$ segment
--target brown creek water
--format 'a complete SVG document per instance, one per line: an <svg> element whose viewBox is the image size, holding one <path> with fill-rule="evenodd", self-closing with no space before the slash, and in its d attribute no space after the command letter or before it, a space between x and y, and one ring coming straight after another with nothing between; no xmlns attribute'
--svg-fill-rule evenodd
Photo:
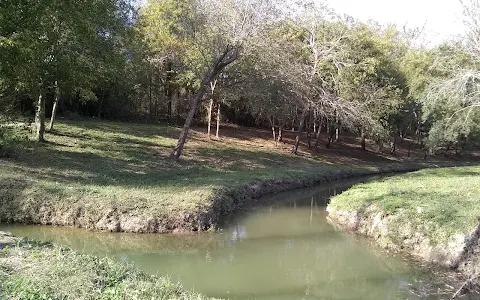
<svg viewBox="0 0 480 300"><path fill-rule="evenodd" d="M100 256L109 256L119 261L129 262L149 273L169 276L172 280L181 282L185 288L214 297L234 299L322 299L341 300L449 299L454 291L445 282L444 276L426 270L415 263L376 247L369 241L338 230L327 221L326 206L330 197L352 186L359 180L325 184L316 188L304 189L259 199L256 205L244 209L225 219L220 231L197 234L174 235L110 233L96 232L73 228L0 224L0 230L9 231L16 235L68 246L75 250Z"/></svg>

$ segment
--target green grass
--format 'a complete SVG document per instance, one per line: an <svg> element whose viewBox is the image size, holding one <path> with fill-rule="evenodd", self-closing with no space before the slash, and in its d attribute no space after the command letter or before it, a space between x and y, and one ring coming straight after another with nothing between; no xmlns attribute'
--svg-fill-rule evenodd
<svg viewBox="0 0 480 300"><path fill-rule="evenodd" d="M446 241L455 234L461 234L468 235L478 224L480 213L480 167L476 166L465 167L428 169L401 175L393 176L382 181L357 185L332 199L330 206L333 210L344 211L360 211L370 204L374 204L386 213L391 214L403 213L405 222L411 222L426 229L433 242L440 243Z"/></svg>
<svg viewBox="0 0 480 300"><path fill-rule="evenodd" d="M107 258L98 258L93 256L81 254L69 249L49 244L40 244L34 241L25 240L13 245L0 249L0 299L150 299L195 300L210 299L197 294L187 292L178 284L173 283L167 278L149 275L136 269L130 265L121 264Z"/></svg>
<svg viewBox="0 0 480 300"><path fill-rule="evenodd" d="M46 135L47 143L32 143L16 152L16 159L0 160L0 220L81 226L88 227L113 211L143 218L153 217L161 219L167 216L182 216L209 209L212 204L212 196L220 190L241 186L247 183L278 179L292 179L327 178L335 172L357 174L368 173L393 164L387 159L371 162L335 156L296 156L273 147L269 139L259 137L253 132L237 130L234 137L227 137L219 141L209 141L203 133L195 131L191 134L180 163L173 161L168 156L175 143L179 133L179 128L159 125L95 121L70 121L57 123L54 132ZM83 224L74 224L78 214L83 216Z"/></svg>

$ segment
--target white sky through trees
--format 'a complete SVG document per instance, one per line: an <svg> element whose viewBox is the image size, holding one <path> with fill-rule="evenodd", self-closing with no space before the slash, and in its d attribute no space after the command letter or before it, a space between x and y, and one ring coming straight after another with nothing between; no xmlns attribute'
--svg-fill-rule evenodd
<svg viewBox="0 0 480 300"><path fill-rule="evenodd" d="M371 19L376 21L384 25L392 23L398 25L400 29L406 24L408 28L425 27L425 39L431 44L437 44L454 36L462 35L465 31L462 19L462 6L459 0L327 0L328 6L332 8L338 13L347 14L363 21Z"/></svg>
<svg viewBox="0 0 480 300"><path fill-rule="evenodd" d="M431 45L435 45L456 36L463 35L465 31L462 16L462 6L459 0L325 0L323 2L340 14L347 14L362 21L374 20L383 25L394 24L401 28L405 25L409 28L424 28L424 39L427 44ZM148 0L133 0L142 7ZM296 1L296 0L276 0L280 2ZM321 0L314 0L320 2Z"/></svg>

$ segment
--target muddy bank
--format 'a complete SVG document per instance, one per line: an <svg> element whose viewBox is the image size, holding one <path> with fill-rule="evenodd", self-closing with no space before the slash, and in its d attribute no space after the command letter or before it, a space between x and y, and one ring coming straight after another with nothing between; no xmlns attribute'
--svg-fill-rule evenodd
<svg viewBox="0 0 480 300"><path fill-rule="evenodd" d="M157 214L140 206L130 210L122 210L113 202L99 205L93 199L91 203L83 200L69 206L42 205L37 203L31 203L36 199L24 199L13 194L10 198L8 194L3 198L8 199L0 205L0 222L66 226L78 227L96 230L103 230L115 232L159 233L203 231L215 228L221 217L233 212L244 205L250 204L262 196L333 181L337 180L384 173L413 171L425 168L445 167L451 165L459 165L459 163L445 163L417 163L393 164L380 168L351 169L350 171L335 171L302 178L270 180L250 183L245 185L222 188L213 193L207 205L192 210L172 212L168 214Z"/></svg>
<svg viewBox="0 0 480 300"><path fill-rule="evenodd" d="M427 232L426 225L419 225L411 221L403 214L401 210L395 214L388 214L383 211L373 204L369 204L356 211L349 211L335 210L330 206L326 209L329 213L329 218L332 223L341 227L341 229L370 237L379 245L387 249L391 249L412 255L433 265L448 268L463 275L466 279L470 278L474 278L477 283L480 272L480 223L469 230L469 234L456 234L443 243L437 243L431 240Z"/></svg>

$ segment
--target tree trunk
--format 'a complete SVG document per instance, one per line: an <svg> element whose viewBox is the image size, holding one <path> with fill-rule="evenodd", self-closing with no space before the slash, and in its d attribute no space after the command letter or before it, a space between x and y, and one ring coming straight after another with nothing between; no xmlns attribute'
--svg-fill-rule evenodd
<svg viewBox="0 0 480 300"><path fill-rule="evenodd" d="M414 142L413 138L409 145L408 150L407 157L410 157L411 155L411 149L414 143Z"/></svg>
<svg viewBox="0 0 480 300"><path fill-rule="evenodd" d="M366 151L366 138L365 129L363 128L361 128L361 149L364 151Z"/></svg>
<svg viewBox="0 0 480 300"><path fill-rule="evenodd" d="M36 113L35 117L36 131L36 140L39 142L44 142L45 124L45 100L41 92L40 93L38 99Z"/></svg>
<svg viewBox="0 0 480 300"><path fill-rule="evenodd" d="M335 128L335 126L330 124L330 123L327 118L327 142L326 147L329 148L330 148L331 144L334 139L335 133L336 133Z"/></svg>
<svg viewBox="0 0 480 300"><path fill-rule="evenodd" d="M201 101L206 91L206 82L203 82L201 86L197 92L192 99L189 112L185 121L185 123L176 146L172 152L170 156L176 160L178 160L182 153L188 134L191 125L197 109L198 105Z"/></svg>
<svg viewBox="0 0 480 300"><path fill-rule="evenodd" d="M281 122L280 120L279 124L279 128L277 140L278 143L283 142L283 132L284 122Z"/></svg>
<svg viewBox="0 0 480 300"><path fill-rule="evenodd" d="M390 144L391 150L391 154L395 154L396 150L396 146L397 142L396 141L397 139L395 135L394 135L392 140Z"/></svg>
<svg viewBox="0 0 480 300"><path fill-rule="evenodd" d="M275 124L274 122L275 120L273 116L270 120L269 118L271 125L272 132L273 138L274 143L275 141L275 146L279 145L278 144L277 142L275 128Z"/></svg>
<svg viewBox="0 0 480 300"><path fill-rule="evenodd" d="M292 148L292 153L297 154L300 141L301 137L304 127L305 123L305 119L308 113L309 109L309 107L305 107L302 113L298 129L298 132L296 137L295 142Z"/></svg>
<svg viewBox="0 0 480 300"><path fill-rule="evenodd" d="M217 140L219 137L220 121L221 115L220 117L221 111L221 105L219 102L218 105L217 117L216 136Z"/></svg>
<svg viewBox="0 0 480 300"><path fill-rule="evenodd" d="M105 96L105 92L106 91L102 90L102 99L101 97L98 113L98 119L102 118L101 117L102 109Z"/></svg>
<svg viewBox="0 0 480 300"><path fill-rule="evenodd" d="M321 116L318 128L316 134L315 138L315 142L314 147L316 152L318 150L318 146L320 141L320 139L323 123L323 119Z"/></svg>
<svg viewBox="0 0 480 300"><path fill-rule="evenodd" d="M315 141L314 146L315 151L317 151L320 139L321 131L322 130L318 130L316 133Z"/></svg>
<svg viewBox="0 0 480 300"><path fill-rule="evenodd" d="M210 139L211 127L212 110L213 108L213 99L211 99L208 110L208 126L207 133L208 139Z"/></svg>
<svg viewBox="0 0 480 300"><path fill-rule="evenodd" d="M173 119L173 96L174 92L171 80L172 62L169 60L167 60L165 75L164 95L167 100L167 107L168 113L167 111L168 116L167 117L168 123L171 123Z"/></svg>
<svg viewBox="0 0 480 300"><path fill-rule="evenodd" d="M59 103L61 107L62 116L64 119L65 115L65 111L66 113L65 109L65 105L64 101L60 100L59 99Z"/></svg>
<svg viewBox="0 0 480 300"><path fill-rule="evenodd" d="M217 59L209 73L205 75L202 81L199 89L195 95L192 99L189 112L185 121L183 129L180 135L177 144L170 156L176 160L180 158L183 149L187 138L190 127L196 112L198 106L201 102L206 92L207 85L213 81L224 68L235 61L238 57L238 51L233 46L227 45L222 55ZM219 123L219 114L217 119ZM220 111L220 105L219 107L219 113ZM218 135L218 128L217 133Z"/></svg>
<svg viewBox="0 0 480 300"><path fill-rule="evenodd" d="M149 79L149 107L150 121L154 120L153 119L153 110L152 93L152 87L153 81L152 74L150 74Z"/></svg>
<svg viewBox="0 0 480 300"><path fill-rule="evenodd" d="M338 111L336 112L335 121L335 142L338 142L339 138L339 132L340 124L338 116Z"/></svg>
<svg viewBox="0 0 480 300"><path fill-rule="evenodd" d="M213 80L215 81L210 82L211 100L209 105L208 114L208 139L210 139L211 127L211 122L213 105L214 99L213 100L215 88L216 86L217 80ZM218 138L218 134L217 132L217 136Z"/></svg>
<svg viewBox="0 0 480 300"><path fill-rule="evenodd" d="M58 83L59 82L55 81L55 85L54 90L55 88L54 95L54 100L52 112L49 126L48 130L51 131L53 130L54 123L56 116L60 95L60 93Z"/></svg>
<svg viewBox="0 0 480 300"><path fill-rule="evenodd" d="M295 131L295 120L297 116L297 109L296 107L292 118L292 128L291 130L292 132Z"/></svg>

